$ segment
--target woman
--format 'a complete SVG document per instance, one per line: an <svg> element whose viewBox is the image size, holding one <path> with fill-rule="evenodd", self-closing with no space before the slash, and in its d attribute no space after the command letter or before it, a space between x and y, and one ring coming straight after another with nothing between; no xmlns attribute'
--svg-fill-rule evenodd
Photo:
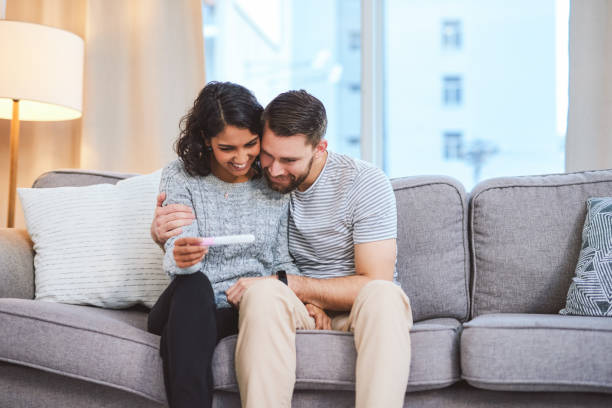
<svg viewBox="0 0 612 408"><path fill-rule="evenodd" d="M175 147L179 158L164 168L159 189L167 194L164 204L184 204L194 209L195 221L165 243L164 268L173 279L149 314L149 332L161 335L160 352L162 358L166 391L170 407L210 407L212 400L212 383L211 362L214 349L219 339L237 333L238 311L228 301L226 291L241 277L272 276L279 270L298 273L288 253L287 235L288 197L268 188L259 165L262 108L250 91L236 84L211 82L202 89L191 110L182 120L181 133ZM255 243L207 247L198 246L199 238L252 233L255 237Z"/></svg>

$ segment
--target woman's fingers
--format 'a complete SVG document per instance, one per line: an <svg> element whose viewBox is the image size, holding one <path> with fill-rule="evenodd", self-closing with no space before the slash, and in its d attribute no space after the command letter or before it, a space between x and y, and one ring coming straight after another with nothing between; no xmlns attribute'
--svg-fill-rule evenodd
<svg viewBox="0 0 612 408"><path fill-rule="evenodd" d="M206 253L207 251L206 247L196 246L175 246L174 250L174 254L176 255L183 256L183 255L187 256L198 253Z"/></svg>
<svg viewBox="0 0 612 408"><path fill-rule="evenodd" d="M192 246L199 246L201 247L202 238L196 237L182 237L184 238L180 238L175 241L175 247Z"/></svg>
<svg viewBox="0 0 612 408"><path fill-rule="evenodd" d="M197 245L201 242L201 238L186 237L177 240L174 247L173 254L177 266L181 268L185 268L193 265L201 261L208 251L208 247Z"/></svg>
<svg viewBox="0 0 612 408"><path fill-rule="evenodd" d="M315 321L315 329L322 330L331 330L331 319L324 310L315 306L311 304L305 304L306 308L309 314Z"/></svg>
<svg viewBox="0 0 612 408"><path fill-rule="evenodd" d="M178 262L188 263L191 262L198 261L198 262L203 258L204 254L202 253L195 253L197 254L184 255L180 256L176 256L175 259Z"/></svg>

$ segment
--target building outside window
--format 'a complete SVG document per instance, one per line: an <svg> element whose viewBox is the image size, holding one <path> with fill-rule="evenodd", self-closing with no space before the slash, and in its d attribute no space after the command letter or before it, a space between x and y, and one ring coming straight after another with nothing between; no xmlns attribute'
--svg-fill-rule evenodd
<svg viewBox="0 0 612 408"><path fill-rule="evenodd" d="M461 49L462 43L461 21L457 20L442 20L442 48L450 50L457 50Z"/></svg>
<svg viewBox="0 0 612 408"><path fill-rule="evenodd" d="M383 168L390 178L424 174L445 174L457 178L469 190L481 180L494 177L564 172L565 166L565 140L567 117L569 0L485 0L384 0L382 25L384 42L384 122ZM459 128L463 136L460 158L457 136L445 134Z"/></svg>
<svg viewBox="0 0 612 408"><path fill-rule="evenodd" d="M443 141L444 145L443 156L445 160L457 160L463 158L463 134L458 131L448 131L443 133Z"/></svg>
<svg viewBox="0 0 612 408"><path fill-rule="evenodd" d="M456 106L461 105L462 101L462 96L463 92L462 87L462 78L456 75L454 76L443 76L443 101L444 105L449 106Z"/></svg>

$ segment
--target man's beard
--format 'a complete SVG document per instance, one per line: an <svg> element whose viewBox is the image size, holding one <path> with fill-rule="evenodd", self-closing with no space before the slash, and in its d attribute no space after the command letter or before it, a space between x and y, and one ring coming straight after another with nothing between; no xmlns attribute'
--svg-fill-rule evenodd
<svg viewBox="0 0 612 408"><path fill-rule="evenodd" d="M290 182L288 186L284 187L277 185L272 181L267 168L264 169L264 174L267 181L268 185L271 189L279 192L283 194L289 193L298 188L298 186L302 184L308 176L310 172L313 162L314 157L312 157L305 172L297 177L292 174L288 175Z"/></svg>

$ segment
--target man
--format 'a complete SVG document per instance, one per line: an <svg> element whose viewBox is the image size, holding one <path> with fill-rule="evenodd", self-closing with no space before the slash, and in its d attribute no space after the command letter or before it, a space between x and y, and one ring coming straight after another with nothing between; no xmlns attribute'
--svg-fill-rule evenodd
<svg viewBox="0 0 612 408"><path fill-rule="evenodd" d="M260 159L264 174L271 189L291 194L289 226L289 249L303 275L285 275L282 271L270 277L241 279L227 291L228 300L239 308L239 332L236 349L236 370L243 407L289 407L294 387L296 362L295 336L298 329L328 329L353 332L357 351L356 372L356 407L402 407L407 384L410 362L410 329L412 325L412 314L408 298L394 281L396 253L397 214L394 195L389 181L381 171L368 163L328 151L324 137L327 121L323 103L305 91L290 91L277 96L266 108L263 115L264 129ZM157 208L151 235L159 242L176 233L177 228L192 223L188 207Z"/></svg>

